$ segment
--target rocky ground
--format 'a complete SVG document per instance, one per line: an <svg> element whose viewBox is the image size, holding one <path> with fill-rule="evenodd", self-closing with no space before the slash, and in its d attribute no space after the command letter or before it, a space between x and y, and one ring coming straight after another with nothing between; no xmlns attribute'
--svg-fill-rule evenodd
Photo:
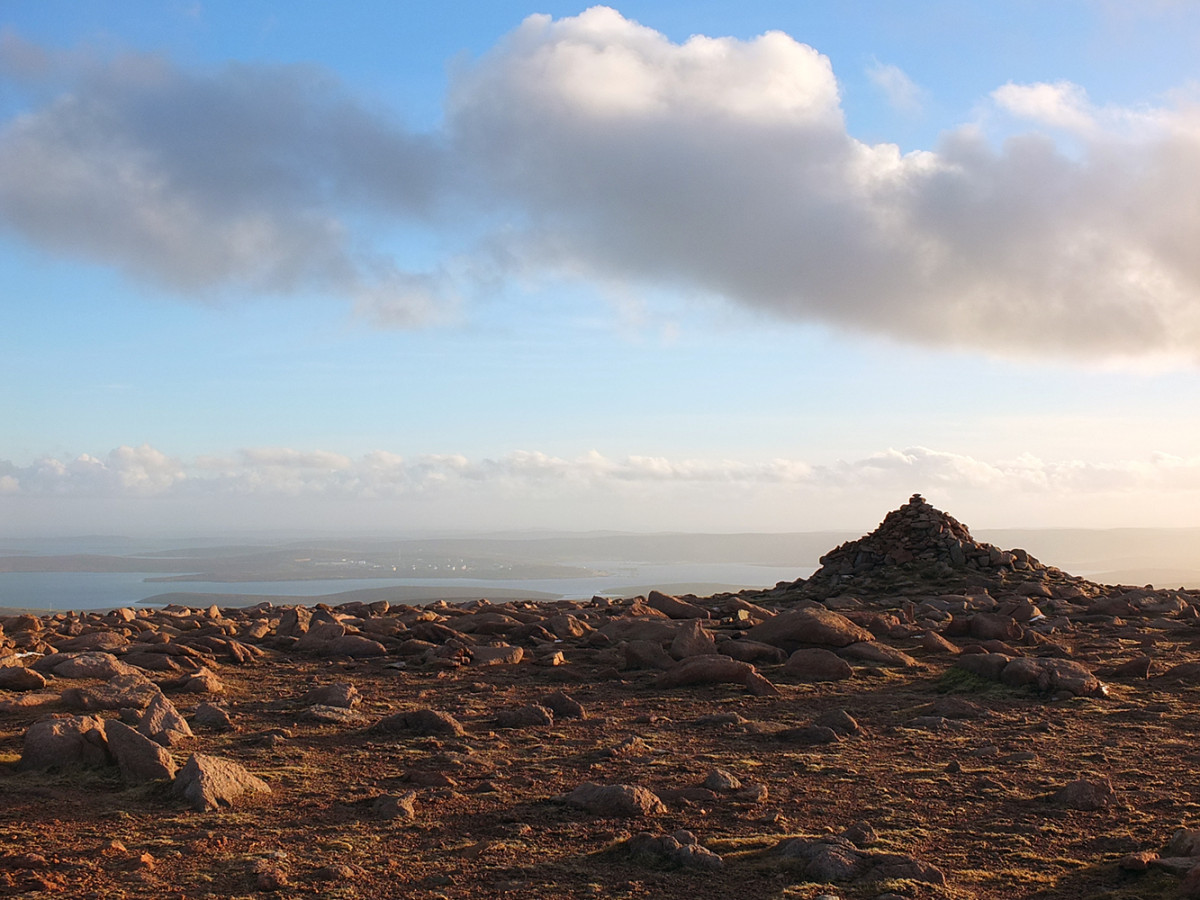
<svg viewBox="0 0 1200 900"><path fill-rule="evenodd" d="M183 608L0 618L0 896L192 898L271 895L293 897L1015 898L1200 898L1200 750L1200 593L1091 584L1015 551L980 545L959 522L914 497L870 535L831 551L814 577L763 591L703 598L651 595L620 601L403 606Z"/></svg>

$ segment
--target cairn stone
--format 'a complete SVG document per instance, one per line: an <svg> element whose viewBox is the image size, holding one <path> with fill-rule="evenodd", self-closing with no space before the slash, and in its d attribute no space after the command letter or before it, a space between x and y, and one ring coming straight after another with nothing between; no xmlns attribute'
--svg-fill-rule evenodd
<svg viewBox="0 0 1200 900"><path fill-rule="evenodd" d="M920 494L914 494L906 504L888 514L874 531L857 540L844 543L820 558L821 567L811 577L771 590L769 594L788 598L824 600L846 594L866 594L889 586L887 582L902 573L926 579L933 575L945 579L970 573L980 576L981 580L1010 578L1018 584L1015 573L1020 572L1020 583L1030 582L1030 576L1044 574L1047 568L1022 549L1006 551L974 539L965 525L929 504Z"/></svg>

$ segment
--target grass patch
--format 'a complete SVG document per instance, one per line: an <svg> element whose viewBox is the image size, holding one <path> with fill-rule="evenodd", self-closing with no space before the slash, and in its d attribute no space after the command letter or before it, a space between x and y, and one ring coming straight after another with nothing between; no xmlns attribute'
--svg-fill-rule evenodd
<svg viewBox="0 0 1200 900"><path fill-rule="evenodd" d="M964 694L1013 696L1014 691L998 682L987 679L958 667L951 667L936 681L934 687L939 693L948 694Z"/></svg>

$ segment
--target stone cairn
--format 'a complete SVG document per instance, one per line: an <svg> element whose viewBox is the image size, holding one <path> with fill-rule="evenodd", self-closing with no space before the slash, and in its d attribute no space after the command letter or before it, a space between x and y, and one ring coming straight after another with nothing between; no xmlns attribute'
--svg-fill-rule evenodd
<svg viewBox="0 0 1200 900"><path fill-rule="evenodd" d="M809 578L778 586L773 593L792 595L798 592L805 597L817 599L852 591L895 590L908 578L926 583L955 581L979 584L1017 580L1041 580L1057 575L1064 579L1071 578L1055 569L1048 569L1022 549L1004 550L973 539L967 527L948 514L933 507L919 494L914 494L906 504L888 514L878 528L862 538L842 544L820 558L821 568Z"/></svg>

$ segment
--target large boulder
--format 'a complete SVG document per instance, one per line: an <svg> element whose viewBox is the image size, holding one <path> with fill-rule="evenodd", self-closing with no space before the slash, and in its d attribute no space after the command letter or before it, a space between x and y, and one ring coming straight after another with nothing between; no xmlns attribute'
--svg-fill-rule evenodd
<svg viewBox="0 0 1200 900"><path fill-rule="evenodd" d="M37 671L18 665L0 667L0 689L20 692L43 689L47 683L46 678Z"/></svg>
<svg viewBox="0 0 1200 900"><path fill-rule="evenodd" d="M26 770L38 770L78 767L103 767L111 762L104 719L92 716L56 716L39 719L26 730L20 768Z"/></svg>
<svg viewBox="0 0 1200 900"><path fill-rule="evenodd" d="M117 675L102 685L80 688L70 688L63 692L63 700L70 707L84 711L113 710L125 708L144 709L157 697L161 696L160 688L142 675Z"/></svg>
<svg viewBox="0 0 1200 900"><path fill-rule="evenodd" d="M647 605L665 614L672 619L709 619L711 615L708 610L670 595L665 594L656 590L651 590L647 598Z"/></svg>
<svg viewBox="0 0 1200 900"><path fill-rule="evenodd" d="M820 608L804 608L783 613L750 629L745 636L747 640L764 642L791 651L807 645L841 648L858 642L874 640L873 634L841 614Z"/></svg>
<svg viewBox="0 0 1200 900"><path fill-rule="evenodd" d="M261 779L253 775L237 763L216 757L194 753L176 776L173 786L173 793L187 801L194 810L202 812L232 806L235 800L246 793L270 793L270 787Z"/></svg>
<svg viewBox="0 0 1200 900"><path fill-rule="evenodd" d="M712 636L700 623L699 619L691 619L681 628L672 641L669 650L670 655L676 659L683 659L696 656L717 654L718 650Z"/></svg>
<svg viewBox="0 0 1200 900"><path fill-rule="evenodd" d="M52 673L61 678L90 678L108 680L119 675L141 674L136 668L121 661L111 654L103 652L90 652L86 653L73 654L56 664Z"/></svg>
<svg viewBox="0 0 1200 900"><path fill-rule="evenodd" d="M734 683L744 685L755 695L774 695L779 691L750 664L719 655L705 655L685 660L660 675L656 682L657 686L666 688L702 684Z"/></svg>
<svg viewBox="0 0 1200 900"><path fill-rule="evenodd" d="M169 752L163 747L121 722L111 721L105 723L109 748L126 782L134 784L175 778L176 766Z"/></svg>
<svg viewBox="0 0 1200 900"><path fill-rule="evenodd" d="M137 729L142 735L163 746L175 746L194 735L187 721L178 711L172 702L160 693L146 706L138 723Z"/></svg>
<svg viewBox="0 0 1200 900"><path fill-rule="evenodd" d="M804 648L796 651L788 658L783 669L784 673L805 682L823 682L843 680L851 678L854 672L850 664L829 650L822 648Z"/></svg>

